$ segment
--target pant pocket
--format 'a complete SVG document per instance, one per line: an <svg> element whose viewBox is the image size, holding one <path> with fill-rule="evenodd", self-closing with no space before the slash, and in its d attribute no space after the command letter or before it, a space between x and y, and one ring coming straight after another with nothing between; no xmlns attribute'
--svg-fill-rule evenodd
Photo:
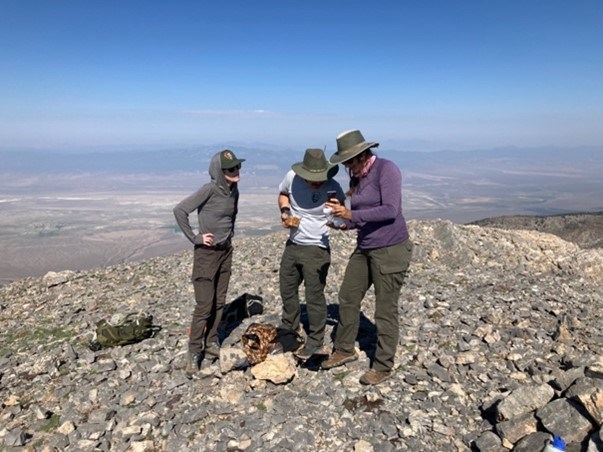
<svg viewBox="0 0 603 452"><path fill-rule="evenodd" d="M385 274L402 273L408 270L412 257L413 243L409 240L396 245L384 249L385 253L379 267L380 273Z"/></svg>

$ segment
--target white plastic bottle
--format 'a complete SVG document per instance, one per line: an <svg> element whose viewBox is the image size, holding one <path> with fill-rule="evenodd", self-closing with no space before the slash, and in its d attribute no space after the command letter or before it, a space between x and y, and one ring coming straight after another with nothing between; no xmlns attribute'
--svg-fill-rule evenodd
<svg viewBox="0 0 603 452"><path fill-rule="evenodd" d="M565 442L562 437L558 436L554 436L553 440L543 449L543 452L564 452L566 449L565 445L566 446Z"/></svg>

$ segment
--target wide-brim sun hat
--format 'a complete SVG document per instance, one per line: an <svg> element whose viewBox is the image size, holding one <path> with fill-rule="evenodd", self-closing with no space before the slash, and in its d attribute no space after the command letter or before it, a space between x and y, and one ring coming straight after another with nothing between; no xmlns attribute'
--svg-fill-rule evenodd
<svg viewBox="0 0 603 452"><path fill-rule="evenodd" d="M233 168L245 161L245 159L238 159L236 156L231 150L226 149L220 152L220 157L221 169L228 169Z"/></svg>
<svg viewBox="0 0 603 452"><path fill-rule="evenodd" d="M333 165L328 162L322 149L307 149L305 152L303 161L293 164L291 167L295 174L306 180L314 182L322 182L332 178L336 175L339 169L338 165Z"/></svg>
<svg viewBox="0 0 603 452"><path fill-rule="evenodd" d="M330 164L338 164L344 162L353 158L369 148L378 147L380 143L372 142L367 142L359 130L348 130L338 135L336 139L337 143L337 152L330 157Z"/></svg>

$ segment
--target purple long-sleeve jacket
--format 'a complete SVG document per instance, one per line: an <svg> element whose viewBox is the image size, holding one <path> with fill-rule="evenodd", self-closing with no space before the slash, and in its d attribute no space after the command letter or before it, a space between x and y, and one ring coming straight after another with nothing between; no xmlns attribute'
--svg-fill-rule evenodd
<svg viewBox="0 0 603 452"><path fill-rule="evenodd" d="M409 238L407 226L402 211L401 173L395 163L378 157L374 162L366 177L361 178L351 198L351 204L352 220L347 222L348 228L358 228L357 244L360 249L374 249L394 245L402 242Z"/></svg>

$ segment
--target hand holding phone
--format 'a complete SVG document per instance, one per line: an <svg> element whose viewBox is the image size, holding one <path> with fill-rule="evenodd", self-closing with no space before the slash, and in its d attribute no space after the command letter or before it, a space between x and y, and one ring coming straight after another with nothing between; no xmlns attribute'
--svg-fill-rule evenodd
<svg viewBox="0 0 603 452"><path fill-rule="evenodd" d="M327 202L338 203L340 203L338 199L337 198L337 192L334 190L330 190L328 191L327 192Z"/></svg>

